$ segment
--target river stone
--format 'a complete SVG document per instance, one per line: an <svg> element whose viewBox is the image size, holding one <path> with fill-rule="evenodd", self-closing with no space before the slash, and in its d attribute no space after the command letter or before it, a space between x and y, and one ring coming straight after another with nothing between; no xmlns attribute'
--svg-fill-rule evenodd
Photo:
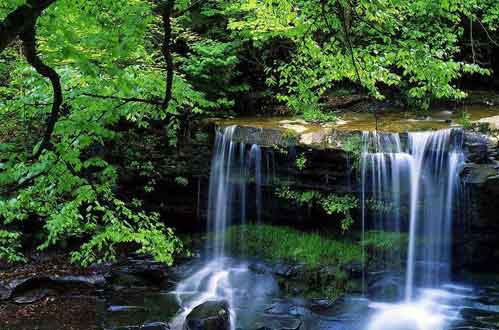
<svg viewBox="0 0 499 330"><path fill-rule="evenodd" d="M296 269L295 267L291 265L281 264L276 264L274 267L273 271L272 271L275 275L287 278L290 278L296 276Z"/></svg>
<svg viewBox="0 0 499 330"><path fill-rule="evenodd" d="M230 330L230 315L229 306L226 301L207 301L202 304L194 308L187 316L184 325L184 330Z"/></svg>
<svg viewBox="0 0 499 330"><path fill-rule="evenodd" d="M78 284L90 286L103 286L106 282L105 277L102 275L53 275L48 278L55 283L66 284Z"/></svg>
<svg viewBox="0 0 499 330"><path fill-rule="evenodd" d="M257 262L249 264L248 269L258 274L261 274L272 273L272 268L263 263L260 263Z"/></svg>
<svg viewBox="0 0 499 330"><path fill-rule="evenodd" d="M21 278L16 278L7 283L0 284L0 300L6 300L12 298L14 302L21 304L26 304L35 302L45 297L49 292L60 291L70 289L75 286L93 287L102 286L106 283L104 276L100 275L35 275Z"/></svg>
<svg viewBox="0 0 499 330"><path fill-rule="evenodd" d="M140 330L169 330L170 328L168 324L163 322L145 322L140 328Z"/></svg>
<svg viewBox="0 0 499 330"><path fill-rule="evenodd" d="M363 266L362 262L358 261L352 261L347 263L343 266L343 270L344 269L349 273L350 277L355 278L361 278L362 276L363 270Z"/></svg>
<svg viewBox="0 0 499 330"><path fill-rule="evenodd" d="M267 315L261 320L257 324L257 330L296 330L300 329L302 325L302 321L297 318L289 316L283 316L273 315L271 316Z"/></svg>
<svg viewBox="0 0 499 330"><path fill-rule="evenodd" d="M119 305L118 305L112 305L108 307L107 311L110 312L139 312L147 310L144 307L140 306Z"/></svg>
<svg viewBox="0 0 499 330"><path fill-rule="evenodd" d="M12 290L9 288L1 284L0 285L0 301L9 299L12 293Z"/></svg>
<svg viewBox="0 0 499 330"><path fill-rule="evenodd" d="M110 277L110 281L114 286L121 287L161 287L167 279L168 273L168 268L165 264L156 262L150 259L129 258L126 263L115 267L111 270Z"/></svg>
<svg viewBox="0 0 499 330"><path fill-rule="evenodd" d="M291 303L284 301L273 302L268 308L265 309L265 313L270 314L276 315L283 314L288 314L290 309L294 306Z"/></svg>
<svg viewBox="0 0 499 330"><path fill-rule="evenodd" d="M13 301L18 304L29 304L34 303L44 298L49 295L50 292L51 291L43 288L41 289L36 289L24 292L21 294L13 298Z"/></svg>
<svg viewBox="0 0 499 330"><path fill-rule="evenodd" d="M326 299L311 299L307 305L307 307L313 312L318 312L326 310L333 306L333 301Z"/></svg>

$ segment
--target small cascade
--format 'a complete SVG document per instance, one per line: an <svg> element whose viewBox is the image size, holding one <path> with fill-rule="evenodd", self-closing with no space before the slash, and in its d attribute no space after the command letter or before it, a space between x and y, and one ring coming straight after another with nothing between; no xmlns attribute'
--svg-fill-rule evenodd
<svg viewBox="0 0 499 330"><path fill-rule="evenodd" d="M262 213L262 187L264 183L268 183L273 172L273 155L264 153L258 145L254 144L250 146L234 140L237 125L217 129L210 174L208 205L208 232L212 237L207 240L206 253L207 260L189 277L178 284L175 293L178 301L183 310L173 321L172 325L174 329L181 329L185 318L192 309L206 301L213 300L223 300L227 302L230 308L231 328L235 329L237 310L243 309L250 312L253 306L263 304L262 299L267 299L270 293L277 291L277 284L269 275L250 272L244 262L234 260L228 257L228 248L226 242L226 231L233 224L245 224L250 216L257 221L261 221ZM249 210L255 210L254 214L249 214ZM245 240L241 236L240 241Z"/></svg>
<svg viewBox="0 0 499 330"><path fill-rule="evenodd" d="M464 162L464 155L462 149L462 135L460 131L448 129L438 131L397 134L367 132L363 134L363 150L361 158L362 208L363 225L367 231L384 235L400 235L407 232L408 237L406 257L397 249L387 252L386 260L399 260L392 268L383 270L403 272L402 266L405 260L405 284L398 304L373 303L371 307L380 309L368 326L368 330L395 329L401 326L422 330L441 330L446 321L457 315L451 308L443 307L455 295L441 288L450 281L452 221L455 211L455 203L460 193L459 170ZM374 298L381 300L385 299L382 295Z"/></svg>
<svg viewBox="0 0 499 330"><path fill-rule="evenodd" d="M262 186L264 178L271 172L263 173L262 168L262 151L259 145L254 144L249 148L243 143L238 143L233 140L237 126L230 126L217 131L210 175L208 205L208 231L214 234L214 240L208 240L208 255L213 259L225 257L226 251L224 240L227 228L235 221L239 224L245 224L248 216L248 209L254 209L257 222L261 221L262 205ZM254 194L248 198L248 180L254 180ZM265 157L266 163L270 157Z"/></svg>
<svg viewBox="0 0 499 330"><path fill-rule="evenodd" d="M364 228L363 233L368 232L373 239L383 239L383 235L392 235L400 236L402 232L402 224L401 211L403 199L408 195L405 187L409 187L410 155L403 150L399 134L368 132L364 132L362 138L362 152L360 161L361 173L361 191L362 217ZM402 255L400 250L393 249L375 256L377 260L381 260L385 263L381 266L394 272L402 272Z"/></svg>

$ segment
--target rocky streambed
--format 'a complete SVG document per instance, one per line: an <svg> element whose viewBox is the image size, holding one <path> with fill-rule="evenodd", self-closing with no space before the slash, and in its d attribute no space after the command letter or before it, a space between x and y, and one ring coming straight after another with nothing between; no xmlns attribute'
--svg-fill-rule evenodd
<svg viewBox="0 0 499 330"><path fill-rule="evenodd" d="M77 271L61 268L46 269L37 273L3 273L0 289L0 322L2 330L52 329L161 330L176 328L172 321L182 311L174 289L178 282L193 272L204 261L197 259L186 261L178 266L170 268L146 258L129 258L119 264L101 266ZM297 280L302 278L303 265L277 263L271 264L256 260L246 261L249 272L268 280L269 276L278 283L278 291L260 293L268 295L262 304L249 304L237 310L237 328L248 330L362 329L373 312L373 298L380 286L387 288L388 284L401 288L404 284L393 278L393 274L368 273L365 291L360 290L334 300L319 296L307 297L302 286L297 285ZM499 287L495 277L467 275L460 279L464 286L455 286L455 292L461 296L456 307L462 316L453 324L452 329L499 329ZM225 301L207 301L191 310L182 326L183 330L224 330L230 328L232 314ZM352 273L351 277L358 277L357 273Z"/></svg>

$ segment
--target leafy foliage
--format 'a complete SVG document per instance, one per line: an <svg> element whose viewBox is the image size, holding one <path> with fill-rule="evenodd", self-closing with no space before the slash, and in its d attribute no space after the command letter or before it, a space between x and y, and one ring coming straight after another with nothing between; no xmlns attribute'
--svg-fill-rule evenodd
<svg viewBox="0 0 499 330"><path fill-rule="evenodd" d="M4 230L0 230L0 259L5 260L10 263L22 262L26 261L24 257L20 252L21 246L20 242L21 234L18 232L13 232Z"/></svg>
<svg viewBox="0 0 499 330"><path fill-rule="evenodd" d="M487 42L494 43L499 15L497 0L418 0L358 1L354 4L348 0L307 1L301 0L232 0L192 2L187 0L177 0L170 16L172 36L168 48L163 47L167 28L162 17L164 2L145 0L124 1L104 0L59 0L46 9L36 22L36 52L40 61L57 72L62 85L63 103L46 147L42 142L51 116L53 85L27 62L21 40L15 41L0 54L0 258L13 262L22 261L23 231L28 227L36 230L35 243L40 249L70 245L73 261L84 264L114 259L121 249L130 249L152 255L169 264L182 246L160 216L150 212L144 204L120 190L123 177L121 165L112 152L126 130L134 130L140 134L159 134L165 155L178 153L183 140L191 137L190 124L195 119L229 113L241 106L243 96L262 95L276 99L310 122L334 122L335 116L325 104L335 88L353 87L378 99L385 99L395 90L410 106L425 110L434 99L459 99L466 96L455 84L464 74L489 74L474 60L470 64L459 56L465 33L462 22L467 19L483 28ZM284 187L278 194L301 205L318 205L327 213L343 215L342 227L345 231L352 223L350 212L357 203L354 197L293 192ZM0 3L0 20L4 20L27 0L5 0ZM157 173L154 163L143 157L131 164L140 173ZM344 146L347 151L357 156L359 143L352 141ZM169 79L173 80L171 101L165 102ZM152 178L141 188L152 192L156 183ZM303 170L308 165L305 158L299 158L296 165ZM184 177L175 179L180 186L189 183Z"/></svg>
<svg viewBox="0 0 499 330"><path fill-rule="evenodd" d="M300 206L306 206L311 207L315 205L319 206L323 211L329 215L337 214L343 216L341 220L341 227L342 231L347 231L353 223L353 219L350 211L358 206L358 201L355 196L349 195L340 196L335 194L330 194L324 195L316 191L311 191L299 192L291 190L289 186L282 186L276 190L276 195L280 198L296 202Z"/></svg>
<svg viewBox="0 0 499 330"><path fill-rule="evenodd" d="M326 96L333 85L345 81L353 82L373 97L383 100L386 87L398 88L406 97L408 103L418 108L427 109L432 99L461 99L466 95L454 85L454 81L465 73L490 73L474 63L466 63L455 58L459 51L458 43L463 31L460 25L462 16L480 15L480 7L490 6L484 19L488 22L494 21L496 7L487 1L480 4L462 0L433 2L424 0L368 1L351 2L347 0L332 0L317 2L298 0L247 0L242 2L241 9L246 14L241 18L233 19L229 25L242 38L246 38L258 46L278 38L289 40L293 44L290 58L269 68L270 76L269 84L281 87L279 98L297 112L307 113L314 109L318 109L321 97Z"/></svg>

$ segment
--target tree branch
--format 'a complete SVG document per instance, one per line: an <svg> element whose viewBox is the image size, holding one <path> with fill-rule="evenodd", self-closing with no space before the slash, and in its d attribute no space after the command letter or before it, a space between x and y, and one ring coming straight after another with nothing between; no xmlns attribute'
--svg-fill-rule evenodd
<svg viewBox="0 0 499 330"><path fill-rule="evenodd" d="M28 0L26 4L18 7L17 9L7 15L7 16L0 24L0 53L6 48L24 31L32 25L42 13L47 8L57 0Z"/></svg>
<svg viewBox="0 0 499 330"><path fill-rule="evenodd" d="M20 37L23 42L23 47L24 55L29 64L42 76L49 79L51 83L53 92L53 100L51 112L47 119L45 131L42 141L38 149L33 156L34 158L38 158L44 149L48 147L56 123L59 117L60 110L63 103L63 97L60 77L55 70L44 63L37 54L35 25L36 23L36 18L32 21L30 26L25 27L24 31L21 33Z"/></svg>
<svg viewBox="0 0 499 330"><path fill-rule="evenodd" d="M0 191L0 195L6 195L27 187L35 181L35 180L43 175L48 175L55 167L60 160L62 160L62 154L68 151L69 148L75 143L78 138L82 135L83 131L80 131L77 135L73 137L73 138L65 149L61 152L56 152L57 156L52 165L52 166L45 169L37 173L25 178L20 182L15 185ZM124 101L119 104L111 109L109 110L115 110L123 106L128 103L128 101ZM97 118L92 120L99 122L106 113L107 112L102 112Z"/></svg>
<svg viewBox="0 0 499 330"><path fill-rule="evenodd" d="M172 16L175 18L182 16L182 15L200 5L207 1L203 0L198 0L191 4L190 6L183 10L177 12Z"/></svg>
<svg viewBox="0 0 499 330"><path fill-rule="evenodd" d="M83 93L80 95L84 96L102 99L106 99L117 100L125 102L133 102L142 103L159 106L163 104L162 101L158 100L151 99L133 98L127 98L112 96L103 95L88 93Z"/></svg>

